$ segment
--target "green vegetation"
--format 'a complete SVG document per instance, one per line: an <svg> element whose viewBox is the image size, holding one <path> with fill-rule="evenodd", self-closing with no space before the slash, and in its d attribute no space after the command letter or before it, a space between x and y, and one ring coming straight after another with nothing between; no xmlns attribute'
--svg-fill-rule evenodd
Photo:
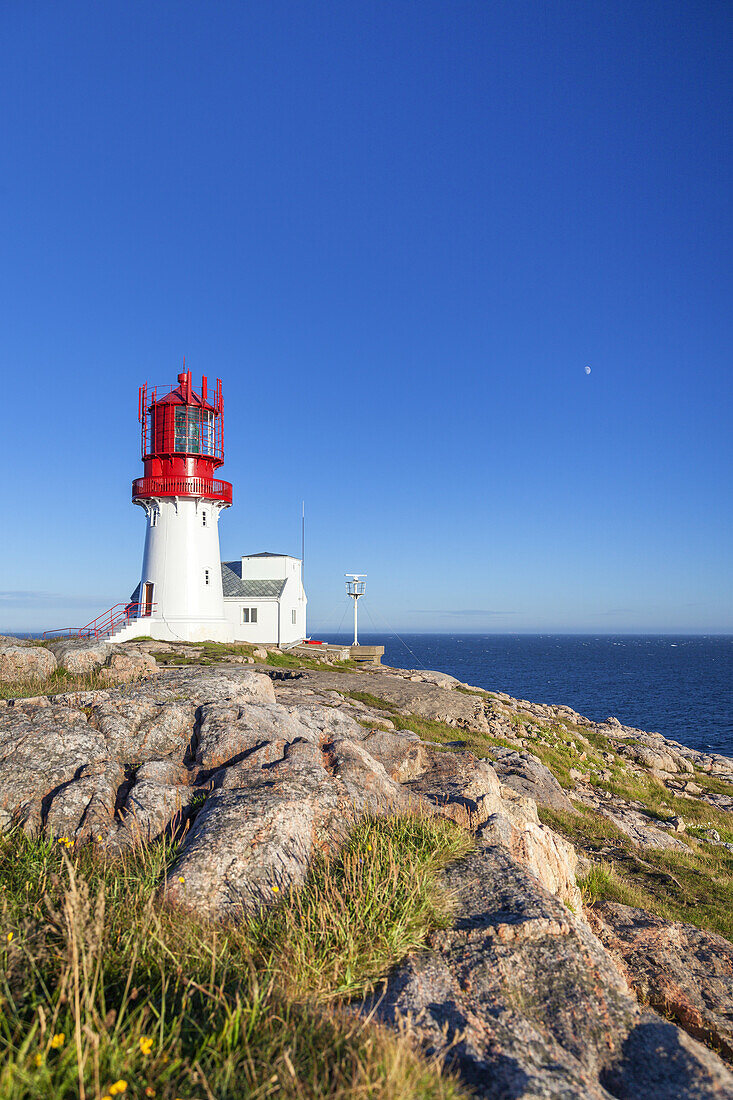
<svg viewBox="0 0 733 1100"><path fill-rule="evenodd" d="M174 1098L286 1097L295 1100L367 1100L457 1100L460 1091L437 1063L421 1058L406 1039L344 1012L343 999L366 990L405 952L422 944L430 930L449 921L449 903L437 887L437 870L471 846L468 836L446 820L401 819L361 822L341 856L319 862L303 887L284 896L279 907L236 926L220 927L189 919L159 903L159 891L176 851L169 843L152 844L114 862L86 847L76 852L70 841L30 840L18 831L0 836L0 1096L6 1100L116 1096Z"/></svg>
<svg viewBox="0 0 733 1100"><path fill-rule="evenodd" d="M312 669L339 672L352 672L360 670L358 664L351 659L337 662L332 665L324 665L324 662L316 658L312 658L290 652L279 652L269 651L266 663L274 667L297 669Z"/></svg>
<svg viewBox="0 0 733 1100"><path fill-rule="evenodd" d="M443 745L460 741L479 758L491 758L491 747L499 746L517 747L508 740L475 731L453 727L444 722L415 715L399 713L395 705L379 697L367 692L344 692L346 697L360 701L366 705L389 713L396 730L409 730L417 734L424 740Z"/></svg>
<svg viewBox="0 0 733 1100"><path fill-rule="evenodd" d="M189 655L164 651L151 651L157 662L163 666L198 665L208 665L220 662L228 656L252 656L253 646L248 644L211 642L192 643L188 642L179 642L176 646L184 646L192 651Z"/></svg>
<svg viewBox="0 0 733 1100"><path fill-rule="evenodd" d="M540 819L600 863L580 884L587 901L606 899L640 907L666 918L684 921L715 932L733 940L733 853L721 848L689 841L685 850L639 848L609 819L575 802L577 813L561 812L546 808L539 809Z"/></svg>
<svg viewBox="0 0 733 1100"><path fill-rule="evenodd" d="M392 720L397 730L410 730L418 734L421 739L444 745L459 741L478 758L491 758L491 748L497 746L517 747L506 739L451 726L443 722L414 715L406 715L392 714Z"/></svg>
<svg viewBox="0 0 733 1100"><path fill-rule="evenodd" d="M396 712L397 708L392 704L370 693L361 691L344 692L345 697L351 698L375 709L383 710L389 712Z"/></svg>
<svg viewBox="0 0 733 1100"><path fill-rule="evenodd" d="M249 926L254 956L277 957L279 970L292 995L302 996L304 992L321 1000L363 994L401 957L424 943L428 931L450 924L450 900L437 889L437 872L448 863L469 853L474 843L470 835L447 820L415 816L363 822L357 826L346 849L334 860L323 860L315 866L305 887L290 894L287 904L267 912Z"/></svg>
<svg viewBox="0 0 733 1100"><path fill-rule="evenodd" d="M527 735L527 724L532 726L532 736L526 747L550 769L563 787L571 791L576 785L570 774L571 767L589 776L591 785L629 803L635 804L652 819L667 821L679 815L688 823L705 823L722 833L731 829L731 815L703 800L681 796L670 790L658 779L644 769L631 771L628 760L618 753L618 743L591 729L578 727L567 721L551 725L535 725L529 716L517 715L513 719L521 735ZM724 781L711 778L704 773L697 772L689 778L700 786L719 793L733 794L733 787Z"/></svg>
<svg viewBox="0 0 733 1100"><path fill-rule="evenodd" d="M190 654L173 653L166 651L154 651L153 655L158 663L165 666L208 665L220 663L230 656L253 657L255 649L262 648L250 643L188 642L179 642L177 646L185 646L191 650ZM338 672L348 672L361 671L359 666L353 659L325 666L321 660L290 652L283 652L268 650L266 660L259 662L272 667L294 669L326 670Z"/></svg>
<svg viewBox="0 0 733 1100"><path fill-rule="evenodd" d="M34 678L0 682L0 699L14 699L102 689L109 688L109 684L102 679L98 673L74 674L69 673L58 667L50 676L42 679Z"/></svg>

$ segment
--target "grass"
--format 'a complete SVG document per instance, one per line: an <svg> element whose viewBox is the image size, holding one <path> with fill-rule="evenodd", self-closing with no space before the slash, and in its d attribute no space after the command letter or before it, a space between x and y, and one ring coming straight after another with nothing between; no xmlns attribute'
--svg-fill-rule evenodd
<svg viewBox="0 0 733 1100"><path fill-rule="evenodd" d="M395 705L379 697L367 692L344 692L346 697L356 700L376 709L388 712L397 731L409 730L417 734L421 739L443 745L460 740L476 757L491 759L491 747L500 746L517 747L506 739L489 735L476 731L453 727L442 721L424 718L417 715L400 713Z"/></svg>
<svg viewBox="0 0 733 1100"><path fill-rule="evenodd" d="M436 883L439 868L466 851L471 842L461 830L442 819L403 818L360 823L340 856L318 862L303 887L285 895L279 907L233 927L213 926L187 918L160 903L159 887L176 852L167 842L148 845L115 862L96 852L14 832L0 837L0 1097L4 1100L90 1098L118 1095L146 1097L174 1100L283 1097L294 1100L402 1100L456 1100L462 1093L436 1062L420 1057L405 1036L389 1032L344 1011L344 1000L370 988L403 953L422 944L430 930L449 921L451 907Z"/></svg>
<svg viewBox="0 0 733 1100"><path fill-rule="evenodd" d="M153 651L152 655L155 657L157 663L165 666L208 665L222 661L226 656L252 656L253 646L246 644L234 644L215 642L203 642L199 643L176 643L180 645L184 645L192 650L191 656L165 651Z"/></svg>
<svg viewBox="0 0 733 1100"><path fill-rule="evenodd" d="M614 750L614 743L603 734L565 722L538 726L528 715L514 715L514 725L523 733L529 720L538 736L527 741L526 749L540 759L567 790L575 786L570 767L590 773L591 784L635 805L650 818L650 824L681 816L690 828L679 837L689 845L685 851L637 849L610 819L576 803L579 813L563 813L539 807L540 818L603 864L603 851L613 848L613 890L607 881L605 896L621 901L620 891L624 888L626 901L671 919L688 921L733 939L733 853L705 842L705 832L714 827L723 841L733 842L733 816L703 800L679 796L643 769L631 770L627 761ZM510 741L473 731L458 729L436 721L398 713L394 706L375 696L357 692L349 694L369 705L387 711L397 730L411 729L423 739L441 744L460 739L477 757L491 757L491 748L500 744L515 748ZM713 778L708 789L732 792L731 785ZM585 891L600 890L602 886L591 879ZM692 778L702 786L707 776L696 772Z"/></svg>
<svg viewBox="0 0 733 1100"><path fill-rule="evenodd" d="M345 696L360 702L375 709L381 710L393 713L398 709L392 704L383 699L368 692L360 691L353 692L344 692Z"/></svg>
<svg viewBox="0 0 733 1100"><path fill-rule="evenodd" d="M212 642L202 643L182 643L192 648L193 652L189 655L160 651L152 653L158 663L165 666L208 665L219 663L228 656L254 656L254 649L261 648L253 644L233 644ZM268 650L266 659L262 663L279 668L321 670L325 668L330 671L345 672L352 672L360 670L356 662L349 660L328 665L317 659L286 652L279 652Z"/></svg>
<svg viewBox="0 0 733 1100"><path fill-rule="evenodd" d="M733 939L733 854L724 849L691 841L685 849L640 849L609 819L576 802L576 813L557 811L547 808L539 808L540 819L586 852L600 863L580 883L586 901L613 900L645 909L667 919L684 921Z"/></svg>
<svg viewBox="0 0 733 1100"><path fill-rule="evenodd" d="M450 924L450 900L437 889L437 873L448 863L467 854L474 845L470 835L447 820L414 816L367 822L356 827L349 843L336 859L323 859L315 865L305 889L290 892L286 905L266 912L249 926L257 949L278 957L278 968L289 991L297 996L305 992L322 1000L364 994L401 957L424 943L428 931Z"/></svg>
<svg viewBox="0 0 733 1100"><path fill-rule="evenodd" d="M322 670L348 673L362 670L354 660L338 661L332 665L315 658L311 658L288 652L280 652L268 651L266 663L274 667L293 669L299 669Z"/></svg>
<svg viewBox="0 0 733 1100"><path fill-rule="evenodd" d="M68 673L65 669L57 668L49 677L41 679L31 678L10 681L0 682L0 699L7 699L26 698L38 696L47 696L64 693L104 689L108 689L111 685L103 680L97 673L76 674Z"/></svg>

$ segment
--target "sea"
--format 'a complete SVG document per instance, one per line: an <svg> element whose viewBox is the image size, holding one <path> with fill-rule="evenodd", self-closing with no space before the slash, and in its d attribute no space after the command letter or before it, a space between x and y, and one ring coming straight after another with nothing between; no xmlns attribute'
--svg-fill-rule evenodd
<svg viewBox="0 0 733 1100"><path fill-rule="evenodd" d="M456 634L360 634L360 643L385 645L384 663L397 667L436 670L449 673L465 683L537 702L568 705L591 720L602 721L613 714L625 725L657 733L694 748L733 756L733 636L715 636ZM345 634L312 635L325 641L349 644L353 637Z"/></svg>

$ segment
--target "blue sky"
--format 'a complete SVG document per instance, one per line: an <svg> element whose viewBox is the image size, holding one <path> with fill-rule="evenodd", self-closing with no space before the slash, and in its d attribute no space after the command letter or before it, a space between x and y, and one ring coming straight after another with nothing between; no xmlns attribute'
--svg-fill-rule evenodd
<svg viewBox="0 0 733 1100"><path fill-rule="evenodd" d="M1 300L5 453L11 476L0 548L0 632L79 624L130 594L139 577L145 517L129 501L131 479L139 474L137 386L173 382L184 355L192 372L224 379L227 461L221 473L235 484L235 505L220 520L222 557L266 549L299 554L301 499L307 507L307 582L312 630L336 629L346 609L343 572L367 572L370 621L404 630L733 632L731 365L731 8L726 2L466 2L233 2L47 2L0 7Z"/></svg>

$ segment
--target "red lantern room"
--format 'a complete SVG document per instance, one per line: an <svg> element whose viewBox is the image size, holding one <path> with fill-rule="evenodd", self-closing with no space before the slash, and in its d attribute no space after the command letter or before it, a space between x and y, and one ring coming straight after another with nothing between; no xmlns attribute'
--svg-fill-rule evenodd
<svg viewBox="0 0 733 1100"><path fill-rule="evenodd" d="M151 497L196 497L218 501L226 506L232 503L232 484L213 478L214 471L223 464L223 405L221 380L217 380L215 391L209 397L206 376L202 378L200 394L193 391L191 375L190 371L178 374L178 387L163 390L153 389L149 398L147 383L139 390L139 419L141 423L141 451L144 464L144 476L133 481L132 500Z"/></svg>

